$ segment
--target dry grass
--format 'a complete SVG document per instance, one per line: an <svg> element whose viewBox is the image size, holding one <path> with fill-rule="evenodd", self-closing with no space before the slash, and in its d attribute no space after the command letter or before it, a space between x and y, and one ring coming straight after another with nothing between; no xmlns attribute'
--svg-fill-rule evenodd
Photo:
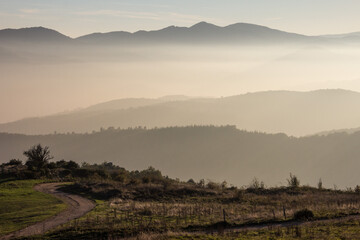
<svg viewBox="0 0 360 240"><path fill-rule="evenodd" d="M169 232L177 232L186 231L189 227L197 229L204 229L216 223L223 221L224 217L224 209L226 214L226 221L235 225L276 221L280 221L292 219L295 212L306 208L314 212L316 218L330 218L359 213L360 205L360 195L350 192L308 190L304 189L300 189L294 193L293 191L287 192L282 191L274 194L256 193L243 191L240 198L234 200L235 196L239 197L238 192L233 192L234 197L226 193L224 199L217 196L204 197L184 199L183 201L142 201L126 200L118 198L100 202L96 209L84 217L70 223L63 227L66 231L73 231L77 233L92 232L102 233L106 235L126 237L139 236L145 237L164 236Z"/></svg>

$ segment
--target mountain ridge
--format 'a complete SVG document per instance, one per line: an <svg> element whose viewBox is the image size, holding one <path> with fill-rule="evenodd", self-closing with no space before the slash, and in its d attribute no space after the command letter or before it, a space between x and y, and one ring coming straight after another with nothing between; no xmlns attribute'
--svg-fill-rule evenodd
<svg viewBox="0 0 360 240"><path fill-rule="evenodd" d="M4 124L0 124L0 131L14 133L37 134L49 134L55 131L60 133L69 132L77 132L82 133L109 127L122 128L141 126L145 126L149 128L158 127L196 125L235 125L240 129L245 129L251 131L260 131L270 133L285 133L290 135L301 136L313 134L331 129L352 128L358 127L360 122L360 114L353 110L360 104L360 93L352 91L332 89L307 92L283 91L274 91L258 92L220 98L196 98L187 100L171 101L165 101L140 99L128 102L123 100L111 106L115 102L109 102L96 107L91 111L78 111L39 118L30 118ZM121 108L115 105L120 103Z"/></svg>
<svg viewBox="0 0 360 240"><path fill-rule="evenodd" d="M112 162L128 169L145 169L150 166L160 169L164 174L186 180L195 176L197 181L202 178L218 181L228 181L238 186L248 184L255 176L273 186L287 178L290 171L295 174L301 179L303 184L315 185L320 177L328 187L335 183L340 187L356 186L359 180L357 172L360 165L358 159L360 155L360 150L358 146L360 141L360 133L350 134L333 134L326 136L311 136L298 138L286 136L285 134L269 134L239 130L232 126L187 126L152 129L138 128L117 130L112 128L88 134L64 134L34 135L8 134L0 133L0 163L16 158L23 159L22 152L34 145L40 143L44 146L49 146L52 153L57 159L73 160L79 163L85 161L91 163Z"/></svg>
<svg viewBox="0 0 360 240"><path fill-rule="evenodd" d="M43 27L34 27L15 29L4 29L0 30L0 40L31 41L46 41L47 38L50 41L67 41L72 40L76 42L91 43L120 43L122 40L128 43L137 42L145 43L146 41L150 41L154 42L159 41L190 42L212 42L221 41L230 43L231 42L257 40L262 37L267 36L269 41L282 41L288 39L290 41L311 39L315 37L282 31L259 25L247 23L237 23L228 25L223 27L205 22L200 22L189 27L183 27L171 26L156 30L145 31L141 30L135 32L117 31L113 31L104 33L96 32L73 38L67 36L55 30Z"/></svg>
<svg viewBox="0 0 360 240"><path fill-rule="evenodd" d="M53 42L64 42L72 40L73 39L55 30L39 26L40 27L33 27L16 29L8 28L0 30L0 41L23 41L25 37L27 41L32 42L38 42L36 41L42 42L46 41Z"/></svg>
<svg viewBox="0 0 360 240"><path fill-rule="evenodd" d="M0 42L11 43L11 41L32 43L36 42L63 43L65 42L74 44L78 46L82 44L99 45L114 45L123 44L134 45L138 44L147 45L162 44L166 43L173 44L244 44L282 44L286 43L290 44L303 43L307 44L312 43L337 44L342 43L355 43L360 42L359 32L355 32L346 34L333 34L312 36L291 32L284 31L256 24L240 22L224 26L220 26L203 21L195 24L189 27L177 26L172 25L161 29L153 30L140 30L132 32L125 31L95 32L72 38L65 35L55 30L43 27L33 27L14 29L9 28L0 30Z"/></svg>
<svg viewBox="0 0 360 240"><path fill-rule="evenodd" d="M117 32L102 33L92 34L81 36L75 39L87 42L100 42L101 40L110 43L115 43L119 40L141 42L160 42L167 41L189 43L193 43L198 42L203 43L210 42L215 42L234 43L244 41L259 41L261 37L268 36L268 41L280 41L286 38L290 38L287 40L302 40L311 39L312 37L273 29L255 24L241 23L232 24L224 27L219 26L205 22L200 22L190 27L183 27L171 26L158 30L145 31L143 30L137 31L133 33L121 31ZM141 36L144 39L140 39ZM115 39L110 39L111 37Z"/></svg>

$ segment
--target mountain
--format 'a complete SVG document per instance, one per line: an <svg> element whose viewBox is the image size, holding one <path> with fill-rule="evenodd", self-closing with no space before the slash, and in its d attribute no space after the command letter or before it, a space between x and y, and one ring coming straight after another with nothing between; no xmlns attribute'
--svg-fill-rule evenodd
<svg viewBox="0 0 360 240"><path fill-rule="evenodd" d="M360 32L354 32L350 33L340 34L335 34L321 35L321 37L332 38L339 38L354 37L360 37Z"/></svg>
<svg viewBox="0 0 360 240"><path fill-rule="evenodd" d="M151 105L165 102L174 101L188 100L191 98L190 97L179 95L175 95L173 96L166 96L159 98L155 99L145 98L137 98L119 99L106 102L94 105L89 107L82 110L80 111L100 111L115 110L126 109L142 107Z"/></svg>
<svg viewBox="0 0 360 240"><path fill-rule="evenodd" d="M340 133L353 134L357 132L360 132L360 127L355 128L341 129L337 129L326 131L320 132L312 135L327 136L333 134Z"/></svg>
<svg viewBox="0 0 360 240"><path fill-rule="evenodd" d="M347 37L336 38L329 36L307 36L278 30L259 25L244 23L238 23L222 27L205 22L201 22L189 27L170 26L163 29L150 31L138 31L133 33L122 31L118 31L106 33L94 33L75 38L71 38L51 29L39 27L0 30L0 47L11 49L13 62L26 63L32 62L47 63L92 62L125 62L151 60L172 61L201 59L214 60L214 56L210 58L207 54L222 52L226 54L226 47L247 47L242 52L250 52L249 46L274 47L279 47L284 50L290 47L300 48L306 46L330 46L334 45L338 47L349 43L351 38L351 43L358 43L357 36ZM238 53L233 55L222 55L229 59L243 56L244 54ZM0 55L0 61L6 61L6 56ZM210 45L211 49L203 49L199 46L206 48ZM274 48L274 53L282 51ZM264 51L264 60L268 52ZM212 46L222 46L216 49ZM179 44L183 47L180 51ZM252 54L258 55L259 51Z"/></svg>
<svg viewBox="0 0 360 240"><path fill-rule="evenodd" d="M127 62L137 60L172 60L187 59L192 60L196 57L204 56L207 59L202 49L196 49L200 46L240 46L259 45L263 46L270 45L306 45L323 41L323 38L306 36L298 34L281 31L258 25L243 23L239 23L223 27L218 26L204 22L201 22L190 27L181 27L171 26L163 29L151 31L138 31L133 33L120 31L105 33L93 33L73 39L54 30L42 27L38 27L15 29L8 29L0 30L0 47L7 48L16 56L14 62L24 63L33 62L50 63L88 62L92 61L101 62L115 62L113 61ZM0 54L0 61L6 61L6 57ZM185 49L179 51L179 45L184 46ZM218 47L210 51L219 51Z"/></svg>
<svg viewBox="0 0 360 240"><path fill-rule="evenodd" d="M120 99L97 104L86 108L81 110L82 111L100 111L117 110L135 108L152 105L155 104L165 102L160 99L156 99L136 98L130 98L128 99Z"/></svg>
<svg viewBox="0 0 360 240"><path fill-rule="evenodd" d="M354 128L360 126L360 112L356 110L360 104L360 93L344 90L321 90L308 92L274 91L250 93L231 97L195 99L172 101L163 101L158 99L148 100L144 99L130 100L119 100L93 106L81 111L76 111L64 114L60 114L37 118L30 118L0 125L0 132L32 134L41 134L75 132L83 133L108 127L123 128L145 126L149 128L158 127L196 125L235 125L240 129L273 133L284 133L297 136L303 136L333 129Z"/></svg>
<svg viewBox="0 0 360 240"><path fill-rule="evenodd" d="M50 147L51 153L55 156L55 160L65 159L80 162L98 163L109 161L129 169L144 169L150 166L160 169L164 174L186 180L193 177L197 180L202 178L218 181L227 181L238 186L246 185L256 176L270 186L285 184L290 172L298 176L302 184L310 184L314 186L321 177L326 187L333 187L333 183L340 187L353 187L360 183L358 172L360 165L358 160L360 156L360 133L350 134L333 134L326 136L316 136L297 138L287 136L283 134L269 134L241 131L232 126L216 127L208 126L198 127L177 127L148 130L141 128L122 130L109 129L91 134L63 134L30 136L14 134L0 134L0 162L8 161L13 158L24 159L22 152L39 143Z"/></svg>
<svg viewBox="0 0 360 240"><path fill-rule="evenodd" d="M171 26L163 29L151 31L138 31L134 33L120 31L105 33L94 33L86 35L73 39L54 30L42 27L38 27L15 29L8 29L0 30L0 42L14 43L21 42L33 43L37 42L60 43L71 42L79 48L79 44L84 44L84 43L101 45L114 44L140 44L144 45L151 44L207 44L211 43L216 44L230 44L261 43L265 44L276 43L284 43L307 42L315 40L317 37L311 37L298 34L285 32L254 24L240 23L235 24L224 27L220 27L206 22L201 22L190 27L181 27Z"/></svg>
<svg viewBox="0 0 360 240"><path fill-rule="evenodd" d="M356 45L357 46L360 42L360 32L351 32L353 33L337 34L333 34L323 35L319 36L319 37L331 42L332 43L338 43L345 44Z"/></svg>
<svg viewBox="0 0 360 240"><path fill-rule="evenodd" d="M120 31L120 32L101 33L89 34L76 39L84 43L100 44L134 44L138 43L145 44L164 44L164 43L203 44L213 43L216 44L223 44L266 43L290 43L315 40L315 38L293 33L289 33L254 24L240 23L235 24L224 27L220 27L206 22L201 22L188 28L172 26L156 31L140 31L133 33Z"/></svg>
<svg viewBox="0 0 360 240"><path fill-rule="evenodd" d="M344 34L339 34L315 36L310 36L282 31L259 25L246 23L237 23L222 27L205 22L201 22L189 27L170 26L159 30L145 31L143 30L132 33L123 31L117 31L105 33L93 33L73 39L54 30L42 27L35 27L15 29L6 29L0 30L0 43L17 43L21 42L34 43L38 42L43 43L62 43L71 42L74 46L79 47L83 44L101 45L127 45L140 44L144 45L165 44L266 44L282 44L287 43L292 44L296 43L315 44L325 44L331 42L338 43L344 40L344 42L355 41L359 41L360 36L359 32Z"/></svg>
<svg viewBox="0 0 360 240"><path fill-rule="evenodd" d="M45 28L43 27L30 27L32 28L10 29L6 29L0 30L0 43L5 42L12 42L12 43L20 42L37 43L35 42L42 43L63 43L67 42L71 40L71 38L60 33L54 30Z"/></svg>

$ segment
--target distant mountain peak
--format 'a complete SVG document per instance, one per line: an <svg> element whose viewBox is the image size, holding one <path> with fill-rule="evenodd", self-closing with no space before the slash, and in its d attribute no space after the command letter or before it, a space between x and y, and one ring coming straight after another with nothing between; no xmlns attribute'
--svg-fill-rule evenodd
<svg viewBox="0 0 360 240"><path fill-rule="evenodd" d="M190 29L201 28L220 28L219 26L203 21L201 22L200 22L190 27Z"/></svg>
<svg viewBox="0 0 360 240"><path fill-rule="evenodd" d="M215 44L219 43L224 44L259 44L304 42L313 39L306 36L281 31L258 25L245 23L238 23L222 27L203 21L189 27L181 27L173 25L159 30L149 31L142 30L133 33L121 31L110 32L106 33L93 33L79 37L73 40L79 40L84 43L103 44L161 44L165 43L176 44L182 43L191 44ZM0 30L0 41L17 42L52 42L64 42L72 39L54 30L39 26L30 28Z"/></svg>
<svg viewBox="0 0 360 240"><path fill-rule="evenodd" d="M0 30L0 40L17 41L43 42L66 41L72 39L69 37L64 35L59 32L52 29L47 28L40 26L36 27L33 27L16 29L12 29L8 28L9 29Z"/></svg>

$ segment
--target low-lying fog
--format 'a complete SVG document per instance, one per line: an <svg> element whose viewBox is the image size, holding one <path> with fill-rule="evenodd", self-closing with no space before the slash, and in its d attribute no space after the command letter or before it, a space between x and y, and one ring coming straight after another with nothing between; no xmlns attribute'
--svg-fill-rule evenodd
<svg viewBox="0 0 360 240"><path fill-rule="evenodd" d="M330 44L322 46L317 44L307 45L265 46L243 46L239 47L218 45L196 46L177 45L122 48L113 46L103 47L87 45L53 47L39 44L34 47L20 45L0 48L1 55L0 102L0 122L7 122L30 116L40 116L74 109L114 99L133 97L159 97L167 95L180 94L191 96L210 96L217 97L235 95L248 92L272 90L308 90L330 88L341 88L360 91L360 47Z"/></svg>

